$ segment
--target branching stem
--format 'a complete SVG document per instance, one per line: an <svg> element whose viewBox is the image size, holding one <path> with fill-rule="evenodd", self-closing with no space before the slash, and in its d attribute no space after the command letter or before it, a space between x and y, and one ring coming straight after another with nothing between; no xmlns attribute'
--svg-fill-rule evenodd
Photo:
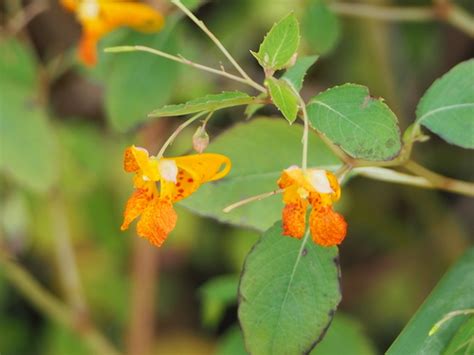
<svg viewBox="0 0 474 355"><path fill-rule="evenodd" d="M259 201L272 196L283 192L283 189L278 189L273 191L272 191L253 196L237 202L232 204L228 206L223 209L223 212L228 213L234 209L255 201Z"/></svg>

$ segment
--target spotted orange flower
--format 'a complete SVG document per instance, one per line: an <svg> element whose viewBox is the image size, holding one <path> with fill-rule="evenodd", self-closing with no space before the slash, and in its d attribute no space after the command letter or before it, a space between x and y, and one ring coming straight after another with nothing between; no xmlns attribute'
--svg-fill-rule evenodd
<svg viewBox="0 0 474 355"><path fill-rule="evenodd" d="M91 66L95 65L97 61L97 45L99 40L108 33L119 27L126 26L142 32L154 32L160 30L165 22L160 12L148 5L131 0L60 0L63 7L70 11L75 13L77 20L82 24L83 32L79 45L79 55L84 64Z"/></svg>
<svg viewBox="0 0 474 355"><path fill-rule="evenodd" d="M207 153L171 158L157 158L149 155L147 149L132 146L125 149L124 160L124 171L135 173L134 180L135 191L129 199L125 207L124 218L121 230L126 230L132 221L142 215L137 225L137 234L147 239L156 246L161 246L170 232L174 229L177 221L177 215L172 204L194 193L203 183L220 179L227 175L231 167L231 161L224 155Z"/></svg>
<svg viewBox="0 0 474 355"><path fill-rule="evenodd" d="M346 236L347 224L343 217L332 209L332 204L340 198L341 190L336 177L330 172L319 169L308 169L304 171L297 166L293 166L283 171L278 183L279 187L283 190L283 201L285 205L282 213L283 227L283 234L300 239L304 235L306 228L306 217L308 205L312 208L309 219L310 230L313 241L317 244L324 246L331 246L340 244Z"/></svg>

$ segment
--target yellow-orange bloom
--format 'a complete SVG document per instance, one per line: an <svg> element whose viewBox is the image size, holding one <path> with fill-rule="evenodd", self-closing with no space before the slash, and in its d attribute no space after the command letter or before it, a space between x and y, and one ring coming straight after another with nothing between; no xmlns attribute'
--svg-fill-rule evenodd
<svg viewBox="0 0 474 355"><path fill-rule="evenodd" d="M86 65L91 66L95 65L97 61L97 45L99 40L108 33L117 28L125 26L143 32L154 32L159 30L163 27L164 21L163 16L157 10L146 4L128 0L60 0L63 7L70 11L75 13L77 20L82 24L83 32L79 45L79 55L81 59Z"/></svg>
<svg viewBox="0 0 474 355"><path fill-rule="evenodd" d="M204 183L220 179L227 175L231 167L231 161L224 155L207 153L171 158L164 158L158 159L149 155L147 149L132 146L125 149L124 160L124 171L135 173L134 180L135 191L129 199L126 205L121 230L126 230L132 221L141 215L141 218L137 225L137 232L139 236L146 238L153 244L160 247L177 223L177 215L173 207L174 203L188 196L198 189Z"/></svg>
<svg viewBox="0 0 474 355"><path fill-rule="evenodd" d="M343 217L332 209L332 204L340 198L341 190L336 177L330 172L319 169L308 169L304 171L298 167L294 166L283 171L278 183L279 187L283 190L283 201L285 204L282 215L283 225L283 234L300 239L304 235L306 228L306 216L307 208L310 204L312 208L309 219L309 226L313 241L317 244L324 246L331 246L340 244L346 236L347 224Z"/></svg>

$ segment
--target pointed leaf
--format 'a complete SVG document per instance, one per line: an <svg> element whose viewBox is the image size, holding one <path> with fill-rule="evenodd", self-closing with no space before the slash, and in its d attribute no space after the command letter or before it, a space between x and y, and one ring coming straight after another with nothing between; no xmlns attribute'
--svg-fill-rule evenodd
<svg viewBox="0 0 474 355"><path fill-rule="evenodd" d="M424 95L420 101L417 108L417 122L438 135L448 142L466 148L474 149L474 58L457 65L442 77L434 82Z"/></svg>
<svg viewBox="0 0 474 355"><path fill-rule="evenodd" d="M280 78L285 80L291 84L295 89L298 93L300 91L303 85L303 81L306 74L309 69L317 60L319 56L304 56L306 57L301 57L297 59L295 65L286 70L285 74Z"/></svg>
<svg viewBox="0 0 474 355"><path fill-rule="evenodd" d="M283 115L289 122L291 124L296 120L298 109L298 100L294 92L289 83L283 80L277 79L272 77L267 79L265 83L269 90L270 95L272 100L275 105Z"/></svg>
<svg viewBox="0 0 474 355"><path fill-rule="evenodd" d="M396 116L382 100L371 97L367 88L363 86L354 84L347 84L334 87L312 98L307 107L310 124L325 135L334 143L339 146L348 154L354 158L372 160L390 160L398 154L401 148L400 133Z"/></svg>
<svg viewBox="0 0 474 355"><path fill-rule="evenodd" d="M448 313L453 311L474 308L474 281L474 248L470 248L465 254L443 277L388 350L386 355L425 354L441 354L464 322L468 319L468 316L460 316L454 317L444 323L433 335L429 335L431 328Z"/></svg>
<svg viewBox="0 0 474 355"><path fill-rule="evenodd" d="M274 25L265 37L259 48L258 53L252 53L263 68L275 71L286 67L298 49L300 38L298 22L294 13L290 13Z"/></svg>
<svg viewBox="0 0 474 355"><path fill-rule="evenodd" d="M277 222L274 226L264 233L259 241L251 251L246 259L239 287L239 306L238 315L243 332L247 350L253 354L299 354L308 353L322 338L333 316L341 298L339 279L338 248L334 247L327 248L316 245L309 237L300 240L282 235L281 222Z"/></svg>
<svg viewBox="0 0 474 355"><path fill-rule="evenodd" d="M198 214L215 218L221 221L237 225L250 227L262 231L267 229L276 221L281 218L282 208L281 196L277 195L242 206L228 213L222 211L226 206L248 197L277 189L277 181L282 171L292 165L299 164L301 160L301 146L302 128L300 124L289 127L287 123L281 120L257 118L249 122L238 124L220 136L211 143L206 151L219 153L227 156L231 159L233 166L226 178L210 184L202 185L197 192L188 198L181 201L180 204ZM314 134L309 134L309 148L308 165L312 167L319 167L334 170L340 166L340 162L321 140ZM276 159L269 159L270 155Z"/></svg>
<svg viewBox="0 0 474 355"><path fill-rule="evenodd" d="M183 104L169 105L164 106L151 112L148 116L151 117L176 116L190 114L204 111L208 112L230 107L249 104L254 102L255 98L248 95L242 92L235 91L233 92L223 92L219 94L214 94L191 100Z"/></svg>

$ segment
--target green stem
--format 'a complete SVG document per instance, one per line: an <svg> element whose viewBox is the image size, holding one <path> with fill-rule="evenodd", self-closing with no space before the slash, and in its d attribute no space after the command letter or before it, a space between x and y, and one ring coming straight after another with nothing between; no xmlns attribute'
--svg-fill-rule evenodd
<svg viewBox="0 0 474 355"><path fill-rule="evenodd" d="M195 121L202 116L208 112L201 112L193 116L180 125L178 127L162 146L158 154L157 155L157 159L161 159L163 157L164 153L168 147L169 146L170 146L181 131ZM214 112L211 112L206 119L207 120L213 113Z"/></svg>
<svg viewBox="0 0 474 355"><path fill-rule="evenodd" d="M429 337L435 334L444 323L454 317L461 315L467 315L474 314L474 309L466 309L464 310L459 310L453 311L448 313L430 329L429 333Z"/></svg>
<svg viewBox="0 0 474 355"><path fill-rule="evenodd" d="M266 89L252 81L250 82L246 79L240 77L226 72L222 70L220 70L196 63L181 56L176 56L159 50L144 46L136 45L138 46L120 46L105 48L105 53L113 53L132 52L139 51L151 53L155 55L169 59L195 68L201 70L225 77L232 80L248 85L262 92L266 92Z"/></svg>
<svg viewBox="0 0 474 355"><path fill-rule="evenodd" d="M108 340L88 321L80 317L38 283L24 268L14 261L4 252L0 250L0 263L2 272L5 276L18 290L23 296L27 299L41 312L54 321L78 333L81 338L87 343L93 354L116 355L120 354Z"/></svg>
<svg viewBox="0 0 474 355"><path fill-rule="evenodd" d="M261 86L250 78L250 77L240 66L237 62L222 44L217 38L207 27L204 22L198 19L187 7L182 4L180 0L171 0L171 2L181 9L201 30L209 37L230 62L246 81L250 85L254 87L259 91L266 92L265 88Z"/></svg>
<svg viewBox="0 0 474 355"><path fill-rule="evenodd" d="M474 183L466 182L446 177L437 173L433 172L417 163L411 160L409 160L402 166L409 171L419 176L424 178L430 182L433 187L439 189L457 193L469 196L474 197Z"/></svg>

